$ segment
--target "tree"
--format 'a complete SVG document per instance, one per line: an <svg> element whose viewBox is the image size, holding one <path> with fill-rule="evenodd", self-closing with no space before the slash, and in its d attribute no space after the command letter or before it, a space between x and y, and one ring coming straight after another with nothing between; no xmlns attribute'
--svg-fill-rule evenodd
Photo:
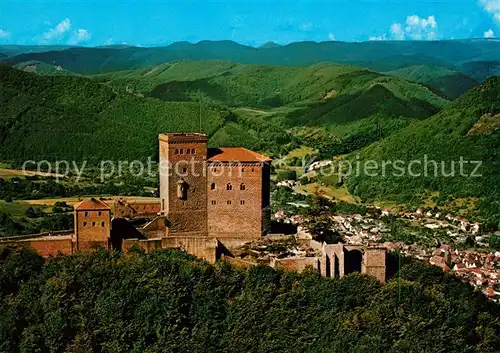
<svg viewBox="0 0 500 353"><path fill-rule="evenodd" d="M278 173L276 179L277 181L290 180L296 181L297 179L297 174L295 170L284 170L279 172Z"/></svg>
<svg viewBox="0 0 500 353"><path fill-rule="evenodd" d="M500 250L500 235L496 234L495 234L490 237L489 242L490 247L496 250Z"/></svg>

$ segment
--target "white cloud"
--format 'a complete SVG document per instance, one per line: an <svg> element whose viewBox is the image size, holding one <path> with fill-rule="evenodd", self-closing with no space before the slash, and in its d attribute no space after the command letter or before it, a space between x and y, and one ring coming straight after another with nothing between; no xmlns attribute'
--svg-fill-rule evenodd
<svg viewBox="0 0 500 353"><path fill-rule="evenodd" d="M75 45L80 43L87 42L91 39L91 33L87 31L89 30L83 29L79 29L75 31L74 31L68 43L68 44Z"/></svg>
<svg viewBox="0 0 500 353"><path fill-rule="evenodd" d="M391 26L391 34L393 39L398 40L404 40L404 35L403 26L399 23L393 23Z"/></svg>
<svg viewBox="0 0 500 353"><path fill-rule="evenodd" d="M10 35L11 34L7 31L2 29L0 29L0 39L7 39Z"/></svg>
<svg viewBox="0 0 500 353"><path fill-rule="evenodd" d="M494 20L500 23L500 0L480 0L480 3L486 12L487 12L493 16Z"/></svg>
<svg viewBox="0 0 500 353"><path fill-rule="evenodd" d="M433 40L437 38L437 29L438 25L435 16L429 16L428 18L420 17L416 15L407 16L404 26L400 23L393 23L391 26L391 31L392 39L399 40L409 39L418 40Z"/></svg>
<svg viewBox="0 0 500 353"><path fill-rule="evenodd" d="M55 27L49 30L43 34L43 41L46 42L46 43L59 38L62 36L71 29L71 23L69 18L67 18L62 21Z"/></svg>
<svg viewBox="0 0 500 353"><path fill-rule="evenodd" d="M386 35L385 33L379 36L371 36L369 37L369 41L380 41L387 40Z"/></svg>
<svg viewBox="0 0 500 353"><path fill-rule="evenodd" d="M389 39L396 40L403 40L407 39L418 40L435 40L438 36L437 32L438 24L434 15L426 18L415 15L411 15L406 17L404 24L402 23L394 23L390 26L389 35L385 33L379 36L373 36L369 37L369 41L378 40L385 40Z"/></svg>
<svg viewBox="0 0 500 353"><path fill-rule="evenodd" d="M486 38L494 38L495 36L494 31L491 29L489 29L489 30L483 33L485 39Z"/></svg>
<svg viewBox="0 0 500 353"><path fill-rule="evenodd" d="M330 32L328 35L328 39L331 41L335 41L336 39L335 34L334 34Z"/></svg>

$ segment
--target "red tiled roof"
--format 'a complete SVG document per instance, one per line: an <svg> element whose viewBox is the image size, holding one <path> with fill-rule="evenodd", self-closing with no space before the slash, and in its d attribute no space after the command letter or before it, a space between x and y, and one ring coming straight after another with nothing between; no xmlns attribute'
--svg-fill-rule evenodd
<svg viewBox="0 0 500 353"><path fill-rule="evenodd" d="M100 200L93 198L89 199L87 199L80 202L74 206L75 211L76 210L110 210L110 207L104 202Z"/></svg>
<svg viewBox="0 0 500 353"><path fill-rule="evenodd" d="M261 162L272 161L269 157L264 156L245 148L241 147L236 147L232 148L212 148L208 149L208 161L229 162Z"/></svg>

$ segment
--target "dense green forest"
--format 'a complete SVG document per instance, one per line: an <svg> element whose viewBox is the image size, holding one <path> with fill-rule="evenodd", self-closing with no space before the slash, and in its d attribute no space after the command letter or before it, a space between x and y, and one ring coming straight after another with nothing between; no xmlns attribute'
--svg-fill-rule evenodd
<svg viewBox="0 0 500 353"><path fill-rule="evenodd" d="M415 65L388 72L389 74L401 77L413 82L421 83L429 87L432 91L449 99L455 99L471 88L479 84L478 81L460 72L448 68L431 65Z"/></svg>
<svg viewBox="0 0 500 353"><path fill-rule="evenodd" d="M297 42L282 46L278 45L268 45L258 48L247 46L230 41L202 41L194 44L186 42L178 42L162 47L105 46L92 48L74 47L0 46L0 52L5 54L4 62L10 65L32 60L44 62L50 65L61 65L64 69L81 74L91 74L145 68L177 60L227 60L240 63L291 66L305 66L325 62L354 65L378 71L391 71L414 65L435 65L455 70L481 82L487 77L500 73L500 48L497 41L493 40L402 41L375 41L351 43L334 41L324 42Z"/></svg>
<svg viewBox="0 0 500 353"><path fill-rule="evenodd" d="M470 286L434 267L416 262L405 262L396 278L383 286L371 277L354 274L338 279L321 278L314 270L301 274L280 272L267 267L236 269L225 263L209 264L176 250L166 250L145 254L137 252L125 256L105 251L44 259L28 250L5 248L0 251L0 351L9 352L32 351L49 352L280 352L496 352L500 347L499 308L478 293L474 293Z"/></svg>
<svg viewBox="0 0 500 353"><path fill-rule="evenodd" d="M237 141L242 141L248 146L259 149L258 141L269 141L269 135L284 141L285 136L276 136L278 130L302 127L327 131L344 145L349 140L357 140L355 148L343 148L345 154L388 135L415 120L431 117L448 102L421 85L399 78L345 65L319 64L307 67L287 67L256 65L245 65L219 61L180 61L141 70L116 72L94 77L99 81L107 84L118 90L131 92L168 101L200 101L206 104L222 105L240 109L233 109L238 125L228 125L216 134L214 141L224 145L236 140L230 137L237 135ZM278 152L277 148L260 148L269 152ZM329 148L324 153L337 152ZM282 141L277 146L284 146Z"/></svg>
<svg viewBox="0 0 500 353"><path fill-rule="evenodd" d="M405 169L413 159L421 161L412 165L412 172L421 175L411 177L407 171L403 176L393 164L387 165L385 175L378 174L375 178L363 173L349 177L348 187L354 193L368 200L383 199L390 199L400 202L419 201L426 191L438 191L442 197L449 195L456 197L482 197L480 207L485 217L500 221L500 141L500 133L498 121L500 112L500 77L495 77L468 92L436 115L428 119L416 122L384 139L371 145L352 156L353 160L357 158L363 163L369 160L378 162L380 166L382 161L402 161ZM429 162L425 176L425 158L429 161L436 161L437 165ZM461 159L467 162L461 171L459 163Z"/></svg>
<svg viewBox="0 0 500 353"><path fill-rule="evenodd" d="M158 133L169 131L199 131L199 107L198 103L180 102L166 102L125 93L118 93L109 88L85 78L69 76L38 76L0 65L1 92L0 97L2 108L0 115L0 159L5 160L17 159L54 160L58 159L77 160L93 160L126 158L143 160L156 154ZM202 128L210 135L223 126L229 113L225 109L207 108L203 112Z"/></svg>
<svg viewBox="0 0 500 353"><path fill-rule="evenodd" d="M136 71L122 71L96 76L118 88L125 89L168 101L203 100L213 101L231 106L271 108L289 105L299 105L303 102L319 101L340 96L355 96L378 84L384 86L400 99L416 103L420 101L429 106L442 107L445 101L420 85L395 77L389 76L352 66L329 64L319 64L306 67L297 67L254 65L247 65L221 61L178 61Z"/></svg>

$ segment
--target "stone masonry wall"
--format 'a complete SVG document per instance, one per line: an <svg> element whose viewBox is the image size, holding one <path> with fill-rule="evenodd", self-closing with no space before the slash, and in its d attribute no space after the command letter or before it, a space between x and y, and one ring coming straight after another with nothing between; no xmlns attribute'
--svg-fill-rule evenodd
<svg viewBox="0 0 500 353"><path fill-rule="evenodd" d="M380 282L385 283L386 275L386 254L387 252L385 248L367 248L364 253L362 267L362 272L373 277L377 278Z"/></svg>
<svg viewBox="0 0 500 353"><path fill-rule="evenodd" d="M60 253L66 255L71 255L74 251L74 244L71 236L46 236L42 237L20 240L16 240L0 242L0 246L20 246L29 247L33 249L41 256L46 257L50 256L54 256Z"/></svg>
<svg viewBox="0 0 500 353"><path fill-rule="evenodd" d="M259 163L243 163L239 164L219 163L211 163L208 168L207 190L208 208L208 235L220 238L223 242L223 238L257 239L263 235L262 221L262 168Z"/></svg>
<svg viewBox="0 0 500 353"><path fill-rule="evenodd" d="M107 248L109 243L111 224L111 219L110 210L75 210L75 228L76 250L84 250L92 248L96 244Z"/></svg>
<svg viewBox="0 0 500 353"><path fill-rule="evenodd" d="M181 134L177 135L160 135L160 199L162 211L169 221L168 234L177 236L190 235L207 235L207 190L206 165L207 151L206 136L195 134ZM185 199L178 198L178 184L183 181L187 190Z"/></svg>

